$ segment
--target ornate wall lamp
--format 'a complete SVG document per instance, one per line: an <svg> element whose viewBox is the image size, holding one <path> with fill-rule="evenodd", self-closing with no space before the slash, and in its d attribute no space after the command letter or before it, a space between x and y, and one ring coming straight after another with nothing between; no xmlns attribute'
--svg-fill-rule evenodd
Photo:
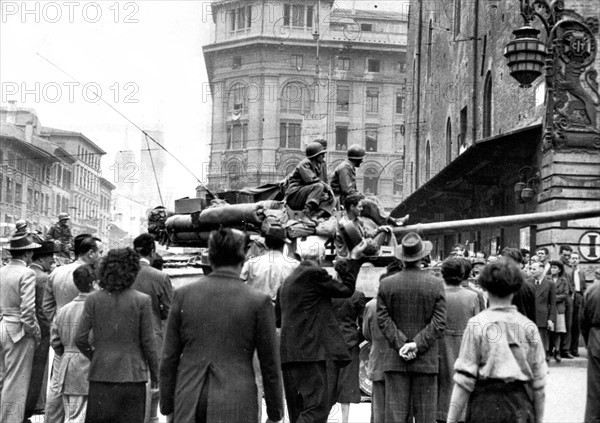
<svg viewBox="0 0 600 423"><path fill-rule="evenodd" d="M573 10L565 8L564 0L520 0L520 11L524 21L524 26L512 32L516 37L506 45L504 55L507 59L510 74L518 81L521 87L529 87L544 72L546 81L546 112L544 122L544 132L543 151L566 147L600 149L600 131L597 127L595 106L599 100L597 77L598 72L593 67L597 50L598 16L585 18ZM541 22L547 35L545 43L538 38L540 31L529 24L536 18Z"/></svg>
<svg viewBox="0 0 600 423"><path fill-rule="evenodd" d="M516 183L514 187L515 197L516 201L521 203L525 203L533 199L539 188L539 185L541 181L541 174L538 168L535 167L525 166L518 171L520 181Z"/></svg>

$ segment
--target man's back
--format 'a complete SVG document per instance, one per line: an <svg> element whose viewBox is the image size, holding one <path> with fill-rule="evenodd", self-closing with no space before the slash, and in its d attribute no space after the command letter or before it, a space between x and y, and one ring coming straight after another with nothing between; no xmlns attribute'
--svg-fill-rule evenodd
<svg viewBox="0 0 600 423"><path fill-rule="evenodd" d="M299 261L290 257L284 256L282 252L275 250L269 250L257 257L252 258L246 261L241 273L240 278L246 281L247 284L267 294L275 301L278 290L283 282L293 271L299 265Z"/></svg>
<svg viewBox="0 0 600 423"><path fill-rule="evenodd" d="M172 295L172 285L167 274L152 267L147 263L142 262L134 283L131 288L150 296L152 303L152 312L154 320L155 334L157 330L162 333L161 321L166 319L169 313Z"/></svg>
<svg viewBox="0 0 600 423"><path fill-rule="evenodd" d="M444 286L442 281L417 268L405 268L403 271L382 280L379 288L377 304L378 325L394 349L385 353L384 371L397 371L427 373L438 373L438 351L437 340L445 330L445 307ZM408 341L415 341L419 350L417 356L414 360L406 361L401 359L398 354L400 348Z"/></svg>

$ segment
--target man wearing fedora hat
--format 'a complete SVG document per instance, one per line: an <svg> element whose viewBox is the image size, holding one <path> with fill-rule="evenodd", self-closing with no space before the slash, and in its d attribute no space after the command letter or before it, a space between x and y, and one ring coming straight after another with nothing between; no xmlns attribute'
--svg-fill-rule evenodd
<svg viewBox="0 0 600 423"><path fill-rule="evenodd" d="M59 247L61 254L67 258L71 259L70 251L73 245L73 236L69 225L70 217L67 213L60 213L58 216L58 222L50 228L46 236L46 240L55 242L54 243Z"/></svg>
<svg viewBox="0 0 600 423"><path fill-rule="evenodd" d="M396 257L404 263L404 270L382 280L380 284L377 299L377 318L379 327L392 348L385 353L383 365L386 391L385 406L385 420L392 422L406 422L410 411L414 410L416 423L435 422L437 409L436 402L437 395L438 349L437 341L443 334L445 327L446 311L443 281L422 270L420 263L432 250L431 242L422 240L417 233L411 232L404 236L401 243L396 250Z"/></svg>
<svg viewBox="0 0 600 423"><path fill-rule="evenodd" d="M35 250L40 248L40 244L35 243L29 234L25 234L11 237L9 249L12 259L8 264L0 269L0 385L1 389L0 400L0 421L4 423L22 423L24 417L25 405L30 379L35 346L40 341L40 329L35 314L35 272L26 266L30 263Z"/></svg>
<svg viewBox="0 0 600 423"><path fill-rule="evenodd" d="M75 237L73 242L76 261L72 263L58 267L50 274L44 294L43 309L46 318L52 323L59 310L78 296L80 292L73 282L73 271L81 265L90 264L96 264L101 256L101 240L89 234L80 234ZM60 356L55 355L52 366L53 370L46 401L45 418L46 423L62 422L64 418L64 411L62 397L59 384L58 371L60 367Z"/></svg>
<svg viewBox="0 0 600 423"><path fill-rule="evenodd" d="M294 210L302 210L309 217L327 217L333 213L335 200L331 189L327 182L327 176L323 166L326 150L320 142L312 142L305 148L306 158L301 161L289 177L285 200L290 208Z"/></svg>
<svg viewBox="0 0 600 423"><path fill-rule="evenodd" d="M266 229L264 235L267 251L260 255L249 259L244 264L240 276L247 284L269 295L275 303L279 288L283 282L293 271L300 264L297 260L284 254L284 247L291 242L287 237L285 229L280 223L271 223ZM259 421L261 421L262 408L263 386L262 376L260 371L258 357L255 351L253 362L258 393L258 398L259 406L258 410L259 416Z"/></svg>
<svg viewBox="0 0 600 423"><path fill-rule="evenodd" d="M35 306L36 316L41 332L41 340L37 346L34 353L31 379L27 396L25 415L27 419L31 417L38 408L37 403L45 404L45 398L46 384L44 378L49 352L50 342L50 322L45 316L42 305L44 293L48 280L48 275L51 271L55 262L54 255L60 249L51 241L40 241L41 247L34 251L31 264L29 266L35 273L36 282L35 291ZM43 409L44 405L40 407Z"/></svg>

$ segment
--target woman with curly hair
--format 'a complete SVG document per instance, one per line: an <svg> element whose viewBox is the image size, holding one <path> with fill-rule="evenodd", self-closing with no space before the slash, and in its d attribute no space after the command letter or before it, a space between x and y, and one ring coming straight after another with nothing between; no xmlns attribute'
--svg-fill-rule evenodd
<svg viewBox="0 0 600 423"><path fill-rule="evenodd" d="M520 313L512 303L513 296L520 288L524 281L523 274L517 265L510 260L502 259L485 267L480 276L481 285L489 294L489 307L470 319L463 336L459 356L454 365L454 384L448 412L447 423L453 423L459 420L462 410L467 405L465 423L495 423L506 422L539 423L543 421L547 367L544 350L536 324Z"/></svg>
<svg viewBox="0 0 600 423"><path fill-rule="evenodd" d="M562 359L560 349L562 339L566 336L567 330L566 307L568 298L573 294L572 288L565 274L563 262L556 260L549 262L550 268L550 277L556 288L556 307L557 311L556 324L553 333L554 348L553 355L557 363L560 363Z"/></svg>
<svg viewBox="0 0 600 423"><path fill-rule="evenodd" d="M110 250L100 262L97 273L101 290L90 294L86 300L80 326L75 341L80 351L89 358L91 362L88 379L90 383L86 423L110 422L135 423L144 421L146 386L148 379L148 368L153 388L158 384L158 363L154 340L152 320L152 308L150 296L131 289L140 268L138 253L130 248ZM88 338L93 330L93 349Z"/></svg>

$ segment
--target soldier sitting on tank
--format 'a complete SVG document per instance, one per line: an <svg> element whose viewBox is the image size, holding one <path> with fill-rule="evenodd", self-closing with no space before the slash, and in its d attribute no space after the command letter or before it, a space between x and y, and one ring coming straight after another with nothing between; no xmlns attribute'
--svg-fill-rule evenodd
<svg viewBox="0 0 600 423"><path fill-rule="evenodd" d="M293 210L301 210L310 218L329 217L333 212L335 202L332 190L326 182L327 176L324 172L323 162L326 150L320 142L312 142L306 148L306 158L299 163L289 177L285 200L288 206Z"/></svg>
<svg viewBox="0 0 600 423"><path fill-rule="evenodd" d="M387 225L379 226L370 218L361 216L362 208L362 203L365 197L359 193L354 193L346 197L344 205L347 214L339 220L334 241L337 256L341 258L346 258L351 250L365 238L369 245L365 251L365 255L377 255L381 246L387 245L396 247L397 243L391 227Z"/></svg>
<svg viewBox="0 0 600 423"><path fill-rule="evenodd" d="M52 241L61 249L59 254L66 258L71 259L70 251L73 244L73 237L69 223L71 217L66 213L60 213L58 217L58 221L55 225L51 227L46 236L46 241Z"/></svg>
<svg viewBox="0 0 600 423"><path fill-rule="evenodd" d="M347 153L347 158L342 163L338 165L334 172L331 182L331 187L335 195L339 198L339 202L343 205L347 196L358 192L356 182L356 168L360 167L364 159L366 152L364 148L356 144L349 146Z"/></svg>

